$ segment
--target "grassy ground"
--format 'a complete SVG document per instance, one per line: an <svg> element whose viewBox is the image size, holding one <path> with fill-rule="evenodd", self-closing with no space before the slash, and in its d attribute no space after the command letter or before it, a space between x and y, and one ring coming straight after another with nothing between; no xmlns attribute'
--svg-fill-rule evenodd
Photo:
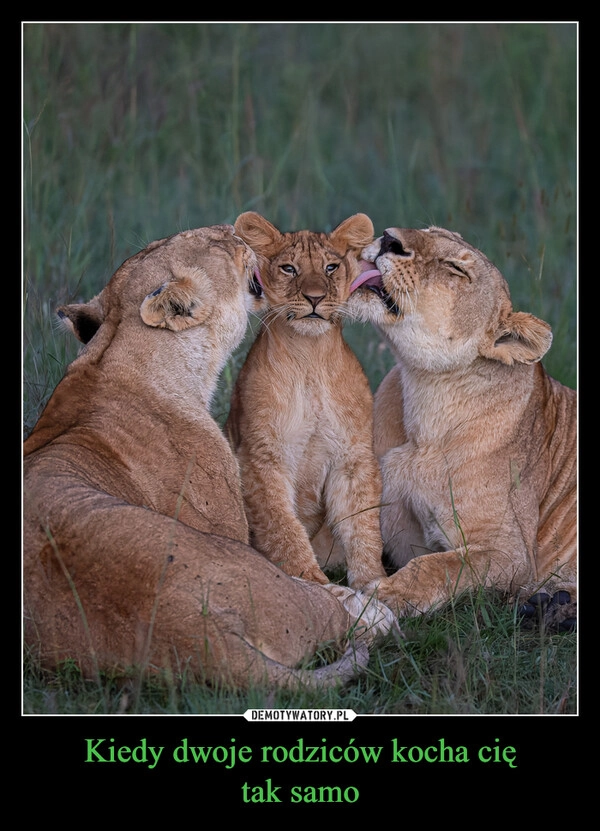
<svg viewBox="0 0 600 831"><path fill-rule="evenodd" d="M26 665L24 702L27 713L98 714L102 713L193 714L198 713L227 714L242 713L249 708L349 708L360 714L409 715L573 714L577 711L576 664L576 634L552 635L540 630L521 630L513 609L491 592L472 597L464 598L440 612L402 623L404 639L388 638L372 655L367 674L344 689L267 692L258 688L245 693L206 688L182 679L159 677L147 682L134 678L124 687L105 677L92 681L82 680L76 667L67 662L59 672L44 673L33 663Z"/></svg>
<svg viewBox="0 0 600 831"><path fill-rule="evenodd" d="M516 308L536 314L553 325L554 343L544 362L551 375L576 387L577 311L576 237L576 26L572 24L305 24L27 23L23 33L24 196L23 295L23 426L27 434L78 346L55 326L54 309L60 302L89 298L100 290L120 262L150 241L187 228L233 221L240 211L255 209L283 229L329 230L353 212L369 213L378 233L390 225L451 227L484 251L506 275ZM369 675L341 694L345 705L365 713L573 713L576 706L576 637L521 631L501 598L485 596L409 624L407 641L386 644L372 660ZM69 668L49 678L27 662L23 703L26 712L237 712L264 700L259 690L244 698L166 681L118 692L108 681L85 685ZM375 388L391 364L390 354L370 327L348 326L347 335ZM226 415L231 388L248 343L226 368L213 411L219 421ZM284 706L292 700L281 692L273 700Z"/></svg>

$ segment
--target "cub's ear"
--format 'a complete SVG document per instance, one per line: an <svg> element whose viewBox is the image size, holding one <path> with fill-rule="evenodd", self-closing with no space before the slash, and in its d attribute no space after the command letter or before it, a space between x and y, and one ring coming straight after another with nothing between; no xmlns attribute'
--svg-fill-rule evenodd
<svg viewBox="0 0 600 831"><path fill-rule="evenodd" d="M82 344L87 344L95 334L104 320L104 310L101 301L101 293L86 303L62 305L57 310L59 321L64 328L72 333Z"/></svg>
<svg viewBox="0 0 600 831"><path fill-rule="evenodd" d="M202 286L208 281L208 276L203 268L199 267L187 269L174 280L164 283L145 297L140 308L140 314L144 323L152 327L169 329L173 331L180 331L200 325L207 317L210 310L203 298Z"/></svg>
<svg viewBox="0 0 600 831"><path fill-rule="evenodd" d="M551 327L545 322L528 313L518 312L512 312L502 322L493 336L493 341L480 350L481 354L485 357L497 360L508 365L516 363L532 364L539 361L546 353L552 344L552 334Z"/></svg>
<svg viewBox="0 0 600 831"><path fill-rule="evenodd" d="M235 234L240 237L256 252L261 252L279 241L282 235L278 229L258 213L249 211L241 214L236 220L234 226Z"/></svg>
<svg viewBox="0 0 600 831"><path fill-rule="evenodd" d="M334 229L331 234L331 239L334 245L339 245L348 249L361 249L373 241L374 235L374 227L370 218L366 215L362 213L358 213L345 220Z"/></svg>

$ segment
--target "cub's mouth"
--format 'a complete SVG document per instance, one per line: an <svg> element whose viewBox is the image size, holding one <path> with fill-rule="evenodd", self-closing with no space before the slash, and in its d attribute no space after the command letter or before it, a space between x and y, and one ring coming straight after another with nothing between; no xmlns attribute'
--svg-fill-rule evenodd
<svg viewBox="0 0 600 831"><path fill-rule="evenodd" d="M401 314L400 308L386 290L383 283L381 272L376 268L374 263L369 262L365 260L361 260L359 264L362 270L360 275L353 281L350 287L350 294L363 285L368 290L374 292L380 299L389 312L397 316Z"/></svg>

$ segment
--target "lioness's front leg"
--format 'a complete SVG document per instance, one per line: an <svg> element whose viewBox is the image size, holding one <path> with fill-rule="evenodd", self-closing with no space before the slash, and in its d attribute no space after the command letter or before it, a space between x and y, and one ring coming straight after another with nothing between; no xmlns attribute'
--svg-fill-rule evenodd
<svg viewBox="0 0 600 831"><path fill-rule="evenodd" d="M426 612L448 601L465 590L477 587L495 587L512 593L529 579L529 570L524 558L515 558L513 550L506 552L475 547L430 553L416 557L389 577L373 581L366 587L365 592L374 592L377 598L387 604L401 616L412 616Z"/></svg>

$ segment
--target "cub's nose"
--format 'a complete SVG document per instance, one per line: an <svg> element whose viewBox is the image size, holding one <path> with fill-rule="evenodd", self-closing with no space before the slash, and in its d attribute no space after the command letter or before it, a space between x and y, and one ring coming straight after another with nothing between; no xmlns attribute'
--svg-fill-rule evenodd
<svg viewBox="0 0 600 831"><path fill-rule="evenodd" d="M325 298L325 294L318 295L308 294L302 294L312 306L314 311L318 304Z"/></svg>

